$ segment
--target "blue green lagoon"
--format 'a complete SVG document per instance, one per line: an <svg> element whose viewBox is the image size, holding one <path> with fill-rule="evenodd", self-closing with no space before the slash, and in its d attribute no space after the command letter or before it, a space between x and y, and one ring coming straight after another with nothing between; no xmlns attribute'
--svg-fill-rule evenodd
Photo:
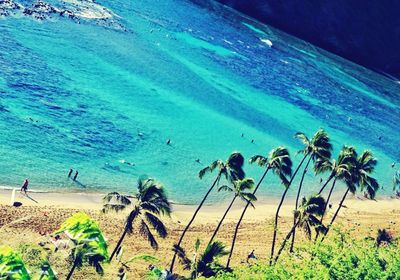
<svg viewBox="0 0 400 280"><path fill-rule="evenodd" d="M379 161L375 176L383 187L379 195L390 195L392 188L392 176L400 165L400 86L397 82L320 49L268 26L259 23L214 3L201 6L185 0L141 1L102 0L96 2L100 11L111 11L107 14L78 14L78 19L52 16L44 20L25 16L0 16L0 185L17 187L28 177L34 190L103 192L134 190L137 176L144 174L157 178L167 187L171 199L180 203L196 203L212 181L214 175L209 175L202 180L198 180L198 171L215 159L226 159L232 151L240 151L248 158L255 154L266 154L279 144L288 147L296 164L302 157L295 154L302 146L293 136L298 130L311 135L319 128L324 128L332 138L336 156L343 144L355 145L358 151L370 148ZM259 195L274 198L283 191L276 178L269 177ZM320 186L310 172L306 179L305 192L312 193ZM246 164L247 175L257 180L263 170ZM69 180L67 175L70 167L79 170L79 184ZM29 1L20 1L21 5L29 5ZM80 1L64 1L75 5ZM58 1L48 1L57 6ZM271 48L266 41L272 42Z"/></svg>

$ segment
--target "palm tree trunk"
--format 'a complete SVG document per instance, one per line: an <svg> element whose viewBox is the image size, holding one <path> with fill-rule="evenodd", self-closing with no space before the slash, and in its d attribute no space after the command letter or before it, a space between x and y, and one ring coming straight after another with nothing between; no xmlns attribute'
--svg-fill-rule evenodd
<svg viewBox="0 0 400 280"><path fill-rule="evenodd" d="M193 222L199 211L203 205L208 196L211 192L217 183L219 179L221 174L219 173L218 175L209 189L205 195L197 208L194 213L191 219L183 231L177 244L178 247L180 247L182 241L186 233L190 227ZM173 271L175 261L176 259L177 253L175 250L175 252L172 259L170 267L170 273L174 272Z"/></svg>
<svg viewBox="0 0 400 280"><path fill-rule="evenodd" d="M340 210L347 195L350 190L348 187L344 195L341 200L337 210L334 215L330 223L327 228L327 230L321 240L322 243L328 233L331 226L335 220Z"/></svg>
<svg viewBox="0 0 400 280"><path fill-rule="evenodd" d="M275 264L278 260L286 244L286 243L289 239L291 235L295 233L295 229L296 229L300 222L300 220L298 220L293 226L291 230L287 235L284 240L275 258L274 262Z"/></svg>
<svg viewBox="0 0 400 280"><path fill-rule="evenodd" d="M286 195L288 191L290 186L304 161L306 159L307 155L305 155L299 164L289 182L289 183L284 192L282 195L281 199L276 212L274 223L274 231L271 249L270 264L271 266L274 253L275 245L276 241L277 229L277 225L279 217L279 213L284 200Z"/></svg>
<svg viewBox="0 0 400 280"><path fill-rule="evenodd" d="M333 190L335 186L336 182L337 179L335 178L333 182L327 198L324 209L324 213L321 217L320 219L321 225L323 220L325 213L326 215L326 210L330 200ZM318 240L319 234L321 232L317 231L315 239L316 242L317 238Z"/></svg>
<svg viewBox="0 0 400 280"><path fill-rule="evenodd" d="M238 196L239 195L235 195L225 212L223 216L219 222L208 244L209 245L210 245L214 239L220 228L226 216L230 210L233 205L235 201Z"/></svg>
<svg viewBox="0 0 400 280"><path fill-rule="evenodd" d="M320 195L328 184L332 179L333 177L334 179L334 173L332 172L330 176L329 176L324 184L321 188L319 192L318 191L318 195Z"/></svg>
<svg viewBox="0 0 400 280"><path fill-rule="evenodd" d="M73 274L73 273L77 266L78 262L74 260L74 261L73 265L66 278L66 280L70 280Z"/></svg>
<svg viewBox="0 0 400 280"><path fill-rule="evenodd" d="M128 231L127 227L125 226L124 230L118 242L117 243L117 244L112 253L109 260L111 261L109 262L111 262L114 256L120 247Z"/></svg>
<svg viewBox="0 0 400 280"><path fill-rule="evenodd" d="M308 160L306 165L303 171L297 194L295 205L295 211L297 210L298 206L299 199L302 187L303 181L308 169L308 167L313 157L309 156L309 160ZM290 252L293 252L293 250L295 239L296 228L295 226L292 236L291 244L290 248ZM294 215L293 226L296 224L296 219Z"/></svg>
<svg viewBox="0 0 400 280"><path fill-rule="evenodd" d="M233 235L232 243L229 256L227 261L226 268L229 268L230 263L234 248L234 247L236 240L239 227L246 212L250 204L250 201L248 201L245 206L239 219L235 228L234 237ZM269 171L270 167L267 167L264 173L260 179L256 187L253 192L253 195L255 195L260 185Z"/></svg>

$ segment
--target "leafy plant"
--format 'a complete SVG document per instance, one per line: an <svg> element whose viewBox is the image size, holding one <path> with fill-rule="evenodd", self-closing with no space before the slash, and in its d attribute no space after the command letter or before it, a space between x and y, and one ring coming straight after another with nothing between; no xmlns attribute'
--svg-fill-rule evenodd
<svg viewBox="0 0 400 280"><path fill-rule="evenodd" d="M74 245L71 251L71 256L73 264L71 269L66 279L70 279L75 269L87 264L94 267L97 273L103 274L103 270L101 263L108 261L107 243L96 222L90 218L86 213L76 213L66 220L54 234L66 234Z"/></svg>
<svg viewBox="0 0 400 280"><path fill-rule="evenodd" d="M31 278L27 269L19 253L14 252L10 247L6 246L0 246L0 279L11 280L30 280Z"/></svg>

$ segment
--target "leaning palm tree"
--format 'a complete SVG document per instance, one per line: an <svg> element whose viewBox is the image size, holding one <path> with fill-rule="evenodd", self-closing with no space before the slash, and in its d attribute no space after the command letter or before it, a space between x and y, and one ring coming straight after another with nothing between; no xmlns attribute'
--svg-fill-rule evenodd
<svg viewBox="0 0 400 280"><path fill-rule="evenodd" d="M200 203L194 213L192 217L186 226L181 235L178 241L174 246L180 247L183 239L204 203L211 192L214 188L219 182L223 175L228 182L232 182L236 180L241 180L245 177L245 173L243 170L244 158L241 153L237 152L233 152L225 162L221 160L217 160L213 162L208 166L203 169L199 172L199 178L202 179L206 173L210 173L216 170L218 171L217 175L214 181L208 190ZM170 271L172 274L177 255L177 251L175 250L171 263L170 267Z"/></svg>
<svg viewBox="0 0 400 280"><path fill-rule="evenodd" d="M303 143L304 147L300 152L305 156L303 157L309 157L303 170L303 171L298 188L295 203L295 208L294 213L296 213L298 206L301 191L305 176L308 170L309 165L312 159L314 163L318 160L323 159L325 160L330 159L331 155L332 147L328 134L322 129L319 129L314 135L311 140L303 133L301 132L296 133L295 136L298 139ZM290 252L292 252L295 240L296 226L293 231L292 238L290 248ZM295 217L293 220L293 225L297 224Z"/></svg>
<svg viewBox="0 0 400 280"><path fill-rule="evenodd" d="M289 186L292 180L288 181L287 176L291 175L292 162L290 158L289 153L287 149L283 147L277 147L270 152L268 158L261 155L255 155L250 159L250 163L256 163L260 166L266 168L262 176L252 194L255 195L258 189L268 172L271 170L280 177L283 184ZM252 204L249 200L245 206L239 219L236 225L233 240L236 240L237 235L239 227L249 206ZM235 243L233 241L226 267L229 268L230 263ZM296 171L298 172L299 166Z"/></svg>
<svg viewBox="0 0 400 280"><path fill-rule="evenodd" d="M68 236L73 245L71 252L71 255L73 264L66 278L67 280L71 279L75 269L81 267L86 263L95 268L96 272L102 275L103 273L103 269L101 263L108 261L107 243L96 222L90 218L86 213L76 213L66 220L54 234L60 234L62 233Z"/></svg>
<svg viewBox="0 0 400 280"><path fill-rule="evenodd" d="M379 188L379 185L376 179L370 176L374 171L377 164L377 159L373 157L372 152L367 150L363 152L359 157L354 149L351 160L349 163L350 165L351 163L350 176L347 176L347 188L344 194L334 215L331 220L323 237L321 241L322 242L329 231L331 226L335 220L339 212L343 205L343 203L347 196L349 192L354 193L356 192L356 188L359 187L361 191L365 191L369 199L374 199Z"/></svg>
<svg viewBox="0 0 400 280"><path fill-rule="evenodd" d="M218 232L226 216L230 210L237 198L239 198L246 202L250 202L252 206L252 202L256 201L256 196L248 191L252 190L254 187L254 180L250 178L246 178L242 180L237 180L233 182L233 187L228 186L228 185L221 186L218 191L222 191L222 190L235 193L234 194L234 196L224 214L218 224L208 244L211 244Z"/></svg>
<svg viewBox="0 0 400 280"><path fill-rule="evenodd" d="M293 235L296 227L303 228L308 238L311 239L312 232L312 228L314 228L316 232L326 232L326 227L319 221L318 217L323 215L326 203L324 198L320 196L316 195L307 199L303 197L300 207L295 212L296 222L285 238L275 258L274 262L277 262L285 246L291 235Z"/></svg>
<svg viewBox="0 0 400 280"><path fill-rule="evenodd" d="M314 169L317 174L323 172L330 171L330 174L328 178L327 183L333 179L326 201L324 212L326 215L326 209L330 201L331 196L338 180L343 181L347 185L351 186L351 181L349 178L351 175L351 170L354 163L355 151L354 147L344 145L338 156L337 160L328 160L324 158L321 158L316 161ZM324 214L320 219L321 223L323 222ZM319 237L319 231L315 238L315 240ZM324 187L323 187L318 194L320 195Z"/></svg>
<svg viewBox="0 0 400 280"><path fill-rule="evenodd" d="M163 214L169 216L171 212L171 207L166 195L165 188L158 182L153 179L141 176L138 180L137 187L137 192L133 197L122 195L116 192L110 193L103 198L104 203L103 208L103 212L114 211L118 212L122 210L129 209L130 211L127 217L122 234L110 257L110 261L111 261L120 248L123 241L127 234L132 234L135 222L138 226L140 235L147 239L153 249L158 249L158 243L151 229L152 228L161 238L165 238L167 235L167 231L165 226L160 218Z"/></svg>

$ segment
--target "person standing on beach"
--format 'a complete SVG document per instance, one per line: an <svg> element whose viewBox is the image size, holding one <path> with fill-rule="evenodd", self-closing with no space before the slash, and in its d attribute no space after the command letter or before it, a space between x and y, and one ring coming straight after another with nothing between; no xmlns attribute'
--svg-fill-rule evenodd
<svg viewBox="0 0 400 280"><path fill-rule="evenodd" d="M70 178L72 174L73 170L71 167L68 174L68 178Z"/></svg>
<svg viewBox="0 0 400 280"><path fill-rule="evenodd" d="M26 194L28 189L29 183L28 179L26 178L22 186L20 191L25 193Z"/></svg>
<svg viewBox="0 0 400 280"><path fill-rule="evenodd" d="M76 181L77 178L79 173L80 172L76 171L74 177L73 176L73 181Z"/></svg>

